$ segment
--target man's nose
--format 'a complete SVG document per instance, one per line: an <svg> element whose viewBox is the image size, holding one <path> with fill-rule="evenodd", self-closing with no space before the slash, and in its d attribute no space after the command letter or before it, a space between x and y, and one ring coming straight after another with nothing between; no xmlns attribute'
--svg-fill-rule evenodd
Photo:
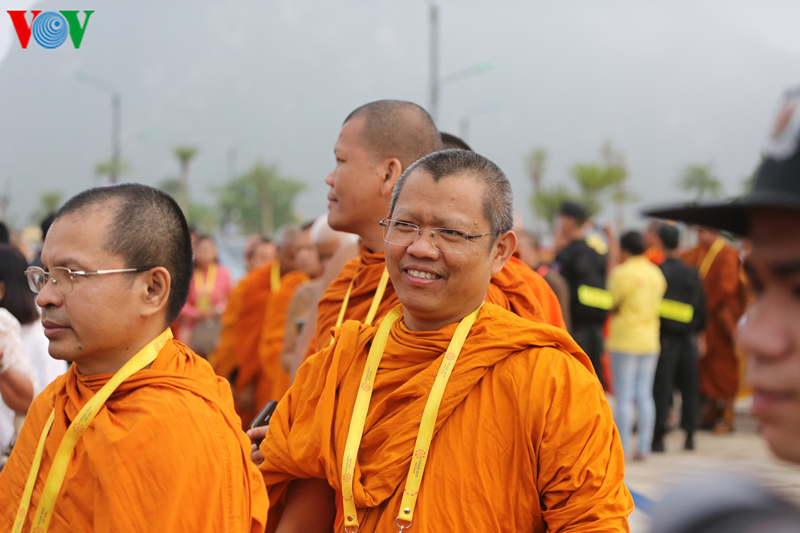
<svg viewBox="0 0 800 533"><path fill-rule="evenodd" d="M60 306L63 302L64 295L57 292L54 287L49 278L48 280L41 288L36 297L36 302L39 307L43 308L48 305Z"/></svg>
<svg viewBox="0 0 800 533"><path fill-rule="evenodd" d="M791 348L790 335L791 326L787 327L787 318L790 314L786 307L786 295L782 294L775 290L768 290L761 294L747 309L736 334L736 341L740 348L746 352L750 358L759 359L781 357Z"/></svg>
<svg viewBox="0 0 800 533"><path fill-rule="evenodd" d="M436 248L433 243L433 233L428 230L419 230L416 240L408 248L408 253L417 257L422 257L434 259L438 258L441 251Z"/></svg>

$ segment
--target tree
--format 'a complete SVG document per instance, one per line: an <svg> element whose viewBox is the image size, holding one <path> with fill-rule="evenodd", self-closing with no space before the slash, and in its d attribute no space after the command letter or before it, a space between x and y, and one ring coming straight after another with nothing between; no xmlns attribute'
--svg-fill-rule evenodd
<svg viewBox="0 0 800 533"><path fill-rule="evenodd" d="M531 203L534 207L534 231L540 232L540 218L544 215L538 208L538 201L541 191L541 187L547 159L547 153L545 149L541 148L534 148L530 152L526 161L529 175L533 185L533 191Z"/></svg>
<svg viewBox="0 0 800 533"><path fill-rule="evenodd" d="M107 177L110 183L114 176L120 176L127 174L131 171L131 165L127 161L121 160L108 160L98 162L95 166L95 173L98 178ZM116 166L116 172L114 171Z"/></svg>
<svg viewBox="0 0 800 533"><path fill-rule="evenodd" d="M202 233L212 233L218 226L219 219L217 209L211 206L201 203L189 201L188 208L184 211L188 224ZM157 187L177 200L180 186L178 178L171 177L163 179Z"/></svg>
<svg viewBox="0 0 800 533"><path fill-rule="evenodd" d="M553 231L560 207L563 201L577 199L576 195L569 190L563 183L552 187L542 187L538 193L532 196L531 203L534 210L542 219L546 221L551 232Z"/></svg>
<svg viewBox="0 0 800 533"><path fill-rule="evenodd" d="M189 166L191 161L197 153L198 148L190 146L178 146L173 149L173 152L178 159L180 164L179 184L177 200L184 213L188 213L189 203L188 185L189 177Z"/></svg>
<svg viewBox="0 0 800 533"><path fill-rule="evenodd" d="M60 191L46 191L40 194L40 206L36 214L36 220L42 220L51 214L55 213L61 205L63 197L63 193Z"/></svg>
<svg viewBox="0 0 800 533"><path fill-rule="evenodd" d="M255 232L271 236L275 229L286 223L297 221L294 210L294 200L298 193L305 189L305 184L293 178L282 176L277 164L267 165L258 161L250 170L218 190L222 223L237 222L242 230L248 233Z"/></svg>
<svg viewBox="0 0 800 533"><path fill-rule="evenodd" d="M699 202L706 197L715 198L722 196L724 189L720 180L712 174L713 165L709 163L706 165L688 165L683 171L679 179L677 184L680 189L695 194L694 200Z"/></svg>

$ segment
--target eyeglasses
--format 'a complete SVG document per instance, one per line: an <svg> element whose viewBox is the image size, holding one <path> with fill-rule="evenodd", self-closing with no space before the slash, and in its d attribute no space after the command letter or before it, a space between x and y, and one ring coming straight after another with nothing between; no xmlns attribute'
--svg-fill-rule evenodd
<svg viewBox="0 0 800 533"><path fill-rule="evenodd" d="M468 249L470 241L487 235L491 235L495 232L471 235L465 231L447 228L432 228L429 230L432 243L437 250L447 253L465 253ZM412 246L423 232L420 227L411 223L385 218L378 223L384 227L384 239L387 243L400 246Z"/></svg>
<svg viewBox="0 0 800 533"><path fill-rule="evenodd" d="M147 271L156 267L149 267L122 269L105 270L87 271L74 271L65 267L54 267L48 271L38 267L29 267L25 272L30 287L33 292L38 294L42 290L49 280L58 294L69 294L73 289L74 276L104 275L107 274L130 273Z"/></svg>

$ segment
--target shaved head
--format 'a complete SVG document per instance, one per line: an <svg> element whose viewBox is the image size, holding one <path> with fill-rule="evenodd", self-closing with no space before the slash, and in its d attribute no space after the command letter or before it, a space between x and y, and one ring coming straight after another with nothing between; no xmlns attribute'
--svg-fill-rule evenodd
<svg viewBox="0 0 800 533"><path fill-rule="evenodd" d="M169 325L177 318L187 299L193 271L192 251L188 225L182 211L172 197L161 191L143 184L128 183L85 190L67 201L57 213L55 219L93 211L105 211L110 213L113 222L107 230L105 248L108 252L121 256L127 268L158 266L166 268L170 275L170 291L166 318Z"/></svg>
<svg viewBox="0 0 800 533"><path fill-rule="evenodd" d="M361 133L361 142L375 160L380 160L397 157L404 169L427 154L443 149L441 137L430 115L421 107L410 102L395 100L381 100L360 106L348 116L344 123L356 118L361 118L365 121Z"/></svg>

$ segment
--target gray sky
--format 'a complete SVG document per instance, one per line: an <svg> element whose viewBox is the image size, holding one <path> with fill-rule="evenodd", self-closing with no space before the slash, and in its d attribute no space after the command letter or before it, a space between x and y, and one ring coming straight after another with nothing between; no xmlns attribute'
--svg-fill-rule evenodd
<svg viewBox="0 0 800 533"><path fill-rule="evenodd" d="M28 222L42 191L58 189L69 195L94 184L93 166L110 155L110 100L107 94L72 80L75 70L84 70L118 85L123 101L123 155L134 167L127 179L153 184L178 173L172 146L193 143L201 148L192 168L192 195L210 203L209 187L226 179L226 156L231 146L237 147L237 170L242 171L257 159L280 163L285 172L304 180L309 186L297 205L306 216L324 212L327 187L322 180L334 164L332 149L343 118L358 105L381 98L401 98L428 105L428 5L422 0L331 1L279 0L268 4L251 0L140 1L117 5L64 4L59 0L36 2L36 10L96 8L79 51L68 42L57 50L44 50L34 43L22 51L5 10L31 8L30 0L4 0L0 20L0 185L9 184L16 225ZM550 157L544 183L572 182L567 169L575 163L597 161L602 143L608 139L625 154L630 173L630 189L639 194L642 206L683 199L674 182L684 165L713 162L730 195L740 193L742 179L753 170L780 91L798 81L800 1L634 1L491 2L441 0L441 74L490 60L497 65L492 71L442 88L439 127L457 134L462 116L489 104L495 111L471 117L469 144L501 166L513 181L518 209L528 212L530 188L523 161L532 147L546 147ZM628 221L632 225L639 205L630 207ZM156 138L144 138L141 132L154 130Z"/></svg>

